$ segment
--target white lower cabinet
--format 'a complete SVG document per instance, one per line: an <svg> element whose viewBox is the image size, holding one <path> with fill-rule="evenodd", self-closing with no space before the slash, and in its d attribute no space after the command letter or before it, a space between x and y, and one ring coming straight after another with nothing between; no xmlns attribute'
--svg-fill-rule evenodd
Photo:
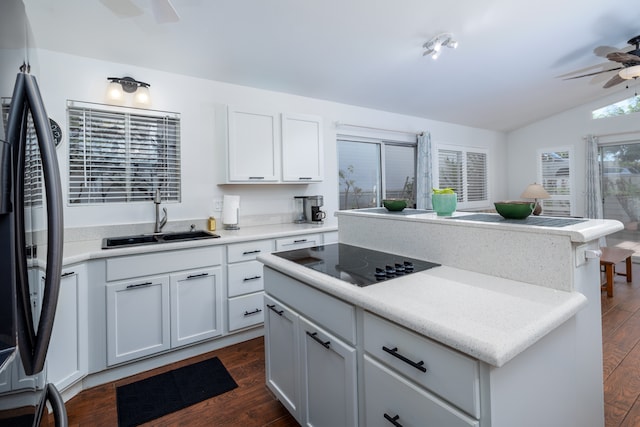
<svg viewBox="0 0 640 427"><path fill-rule="evenodd" d="M159 276L111 284L106 286L107 327L107 364L112 365L150 355L170 348L170 323L169 276Z"/></svg>
<svg viewBox="0 0 640 427"><path fill-rule="evenodd" d="M219 304L222 298L221 267L174 274L170 275L171 325L171 347L176 347L215 337L221 335L223 331L222 323L223 319Z"/></svg>
<svg viewBox="0 0 640 427"><path fill-rule="evenodd" d="M64 269L62 273L56 313L47 356L47 382L52 383L61 391L82 378L87 372L88 358L87 342L88 326L87 297L86 280L84 276L84 265L80 266L75 265Z"/></svg>
<svg viewBox="0 0 640 427"><path fill-rule="evenodd" d="M228 299L229 319L229 331L233 331L257 325L262 324L264 320L263 301L264 297L263 292L259 292Z"/></svg>
<svg viewBox="0 0 640 427"><path fill-rule="evenodd" d="M355 308L335 298L302 284L291 278L266 268L265 273L265 311L265 352L267 383L269 388L298 421L301 425L318 427L329 426L358 426L357 353L355 346Z"/></svg>
<svg viewBox="0 0 640 427"><path fill-rule="evenodd" d="M356 352L355 348L341 341L330 333L301 316L300 320L301 364L301 387L303 391L304 403L304 425L313 426L357 426L357 406Z"/></svg>
<svg viewBox="0 0 640 427"><path fill-rule="evenodd" d="M264 298L265 306L265 336L269 338L265 342L266 377L267 385L289 412L299 421L301 416L301 405L299 373L300 369L299 318L298 314L266 294Z"/></svg>
<svg viewBox="0 0 640 427"><path fill-rule="evenodd" d="M387 427L392 426L415 427L431 426L446 427L477 427L479 424L477 420L471 418L442 400L429 393L365 354L364 358L365 398L365 426L370 427Z"/></svg>

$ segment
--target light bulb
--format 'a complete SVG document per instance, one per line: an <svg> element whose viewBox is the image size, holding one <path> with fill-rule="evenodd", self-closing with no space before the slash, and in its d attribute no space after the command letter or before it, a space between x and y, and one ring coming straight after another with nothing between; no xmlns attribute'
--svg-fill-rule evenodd
<svg viewBox="0 0 640 427"><path fill-rule="evenodd" d="M148 106L151 104L150 97L150 93L148 87L142 86L140 86L137 90L134 96L134 103L139 106Z"/></svg>
<svg viewBox="0 0 640 427"><path fill-rule="evenodd" d="M122 101L123 97L123 93L122 88L120 84L116 82L112 82L108 84L107 93L107 101L113 102L114 103L118 103Z"/></svg>

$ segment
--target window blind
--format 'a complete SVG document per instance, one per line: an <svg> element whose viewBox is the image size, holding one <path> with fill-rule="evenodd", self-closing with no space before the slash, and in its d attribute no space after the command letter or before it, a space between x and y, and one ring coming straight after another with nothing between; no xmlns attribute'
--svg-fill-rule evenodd
<svg viewBox="0 0 640 427"><path fill-rule="evenodd" d="M571 216L572 189L571 164L571 152L568 150L559 150L539 151L539 172L543 186L550 195L551 199L544 199L540 201L545 215L556 216Z"/></svg>
<svg viewBox="0 0 640 427"><path fill-rule="evenodd" d="M70 101L67 108L69 129L69 203L74 204L87 204L136 202L153 200L156 189L160 189L162 200L179 202L181 198L180 127L180 116L176 113L129 109L114 109L96 104L87 104Z"/></svg>
<svg viewBox="0 0 640 427"><path fill-rule="evenodd" d="M488 201L489 197L488 184L488 155L486 151L479 149L456 148L445 146L440 146L437 150L437 160L438 164L437 173L437 184L440 189L451 188L456 192L458 201L461 207L473 207L485 205Z"/></svg>

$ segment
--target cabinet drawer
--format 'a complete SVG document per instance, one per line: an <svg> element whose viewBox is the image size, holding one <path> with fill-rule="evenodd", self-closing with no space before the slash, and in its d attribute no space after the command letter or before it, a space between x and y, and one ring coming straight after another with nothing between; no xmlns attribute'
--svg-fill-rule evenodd
<svg viewBox="0 0 640 427"><path fill-rule="evenodd" d="M202 247L172 251L147 253L147 254L109 258L106 261L106 280L111 281L171 272L193 269L204 267L220 265L222 262L222 246L210 246L208 247Z"/></svg>
<svg viewBox="0 0 640 427"><path fill-rule="evenodd" d="M242 243L231 244L227 246L227 259L228 263L232 263L236 262L254 260L258 255L272 252L274 249L274 244L273 240L262 240L260 241L254 241Z"/></svg>
<svg viewBox="0 0 640 427"><path fill-rule="evenodd" d="M265 280L265 291L270 295L278 299L306 317L311 319L352 344L356 343L355 318L355 307L349 304L294 279L269 268L265 266L264 270Z"/></svg>
<svg viewBox="0 0 640 427"><path fill-rule="evenodd" d="M395 421L405 427L439 426L456 427L477 427L479 422L405 379L369 357L365 354L364 361L365 395L365 407L366 427L387 427L392 425L390 419L397 417Z"/></svg>
<svg viewBox="0 0 640 427"><path fill-rule="evenodd" d="M276 251L292 250L321 245L322 243L322 234L307 234L309 235L304 235L278 239L276 241Z"/></svg>
<svg viewBox="0 0 640 427"><path fill-rule="evenodd" d="M263 271L263 264L256 260L228 265L228 270L227 293L229 297L237 296L255 292L262 291L264 286Z"/></svg>
<svg viewBox="0 0 640 427"><path fill-rule="evenodd" d="M264 319L264 296L263 292L228 299L229 331L240 329L263 323Z"/></svg>
<svg viewBox="0 0 640 427"><path fill-rule="evenodd" d="M479 387L479 365L478 361L370 313L365 312L364 319L364 345L365 351L406 376L411 380L428 389L477 418L480 418Z"/></svg>

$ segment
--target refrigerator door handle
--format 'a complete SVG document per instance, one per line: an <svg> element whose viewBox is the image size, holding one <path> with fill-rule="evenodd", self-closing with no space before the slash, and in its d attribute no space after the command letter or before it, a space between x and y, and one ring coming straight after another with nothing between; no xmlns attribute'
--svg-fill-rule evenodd
<svg viewBox="0 0 640 427"><path fill-rule="evenodd" d="M37 136L42 160L42 166L47 215L47 253L46 276L42 303L33 355L33 373L39 372L43 369L53 327L58 298L62 268L63 240L63 212L62 191L54 139L51 130L49 118L46 112L35 77L27 74L25 78L26 97Z"/></svg>

